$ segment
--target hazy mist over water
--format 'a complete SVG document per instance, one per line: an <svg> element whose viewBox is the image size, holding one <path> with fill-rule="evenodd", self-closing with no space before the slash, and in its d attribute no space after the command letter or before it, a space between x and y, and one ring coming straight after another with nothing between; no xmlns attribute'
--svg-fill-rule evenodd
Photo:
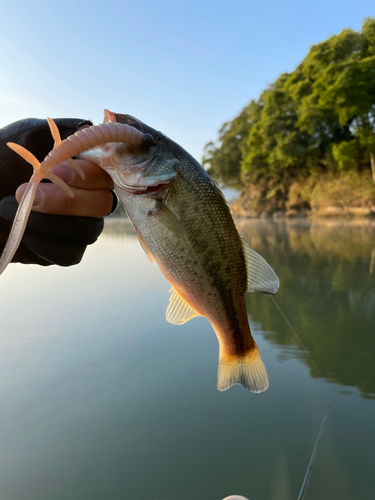
<svg viewBox="0 0 375 500"><path fill-rule="evenodd" d="M196 318L181 326L169 325L165 320L170 285L146 257L128 220L110 219L100 240L88 249L81 265L69 268L11 265L1 278L0 395L0 498L6 500L103 500L219 500L234 493L258 500L289 500L297 497L327 403L332 404L305 500L351 499L372 500L375 496L375 222L363 221L239 221L237 225L244 239L268 260L279 276L281 285L275 304L268 295L247 294L250 324L269 374L270 386L264 394L251 394L238 385L222 394L216 390L218 342L206 318Z"/></svg>

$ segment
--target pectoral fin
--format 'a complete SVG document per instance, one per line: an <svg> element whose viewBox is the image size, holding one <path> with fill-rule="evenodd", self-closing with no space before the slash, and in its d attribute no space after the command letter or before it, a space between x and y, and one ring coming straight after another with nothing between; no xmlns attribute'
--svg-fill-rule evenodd
<svg viewBox="0 0 375 500"><path fill-rule="evenodd" d="M183 324L193 318L197 316L202 316L193 308L172 288L172 293L169 300L169 304L166 313L166 320L171 323L179 325Z"/></svg>
<svg viewBox="0 0 375 500"><path fill-rule="evenodd" d="M143 249L148 257L152 264L154 264L155 260L155 258L145 241L140 232L136 229L136 231L138 238L140 244Z"/></svg>
<svg viewBox="0 0 375 500"><path fill-rule="evenodd" d="M186 241L187 240L185 231L182 225L168 208L159 201L156 208L149 213L152 215L168 229L176 235Z"/></svg>
<svg viewBox="0 0 375 500"><path fill-rule="evenodd" d="M248 244L242 240L242 244L243 248L247 272L247 292L258 292L270 294L276 294L279 287L279 280L276 274L270 265L267 263L265 259L254 250L250 248Z"/></svg>

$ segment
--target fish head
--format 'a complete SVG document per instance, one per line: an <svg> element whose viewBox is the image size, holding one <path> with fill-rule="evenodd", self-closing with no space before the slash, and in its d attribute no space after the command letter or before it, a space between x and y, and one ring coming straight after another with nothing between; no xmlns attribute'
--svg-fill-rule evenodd
<svg viewBox="0 0 375 500"><path fill-rule="evenodd" d="M130 115L116 114L106 110L104 122L117 122L129 125L145 133L144 141L139 145L134 145L118 142L112 142L95 147L81 154L81 158L94 162L107 171L118 188L136 194L151 194L159 191L171 182L176 175L179 162L166 141L158 141L162 135L152 128Z"/></svg>

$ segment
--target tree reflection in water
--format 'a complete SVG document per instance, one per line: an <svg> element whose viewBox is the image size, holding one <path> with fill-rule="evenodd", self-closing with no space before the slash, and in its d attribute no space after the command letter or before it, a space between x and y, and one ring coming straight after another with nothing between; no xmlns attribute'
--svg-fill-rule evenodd
<svg viewBox="0 0 375 500"><path fill-rule="evenodd" d="M285 356L300 356L309 367L311 375L346 386L357 386L363 398L375 398L375 221L363 220L321 220L317 221L294 220L278 222L257 220L237 221L237 226L243 238L271 264L279 276L281 285L275 299L299 336L308 353L304 353L291 329L280 316L268 313L270 308L275 307L269 297L256 294L247 294L248 310L252 320L261 324L267 340L273 343L298 348L286 351Z"/></svg>

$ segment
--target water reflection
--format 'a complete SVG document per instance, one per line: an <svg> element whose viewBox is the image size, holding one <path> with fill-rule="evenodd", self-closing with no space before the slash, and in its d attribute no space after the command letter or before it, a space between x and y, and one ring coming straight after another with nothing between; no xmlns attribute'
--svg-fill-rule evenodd
<svg viewBox="0 0 375 500"><path fill-rule="evenodd" d="M280 275L282 286L276 298L313 358L306 356L269 296L248 294L252 328L270 376L270 388L262 394L252 394L238 386L220 394L215 387L218 353L217 339L207 319L197 318L179 327L165 322L169 284L142 252L129 220L109 221L97 244L89 246L81 265L68 268L11 265L1 278L0 293L2 298L0 344L0 498L17 500L122 499L217 500L236 492L258 500L285 500L297 497L327 401L327 385L320 378L359 388L367 398L374 392L371 363L374 353L371 340L374 310L369 299L374 288L374 274L371 270L374 238L372 225L330 227L325 225L249 222L238 226L252 246L263 253ZM349 389L350 395L340 393L332 383L329 392L335 397L305 500L375 499L373 466L375 462L374 401L360 399L357 390Z"/></svg>
<svg viewBox="0 0 375 500"><path fill-rule="evenodd" d="M301 354L313 377L323 377L328 381L347 386L356 386L365 398L375 397L375 344L374 340L375 310L375 223L367 220L351 221L315 221L289 221L285 222L239 221L237 225L244 239L268 260L279 275L281 285L276 300L308 351L308 355ZM268 297L248 294L247 299L250 313L254 321L261 323L267 340L276 345L301 347L291 329L282 318L269 313L269 308L273 306Z"/></svg>

